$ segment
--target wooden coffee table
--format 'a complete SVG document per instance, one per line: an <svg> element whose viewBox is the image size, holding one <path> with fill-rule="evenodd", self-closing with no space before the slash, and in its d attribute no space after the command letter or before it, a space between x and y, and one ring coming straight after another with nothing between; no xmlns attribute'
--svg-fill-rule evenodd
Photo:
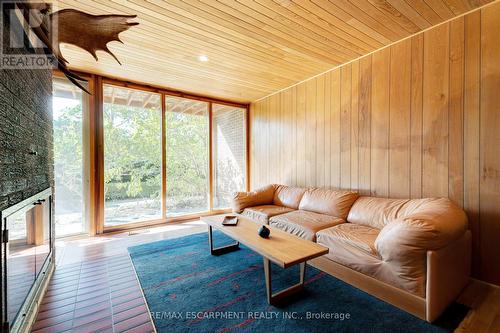
<svg viewBox="0 0 500 333"><path fill-rule="evenodd" d="M303 289L305 276L306 264L307 260L310 260L328 253L329 249L316 243L306 240L270 226L266 226L271 230L270 238L266 239L259 236L258 229L263 225L240 215L231 214L238 217L239 221L237 226L223 226L222 221L227 214L203 217L200 219L208 225L208 231L210 251L212 255L218 255L235 250L239 247L240 242L263 257L264 269L268 303L272 305L284 297L297 292ZM300 265L300 280L297 284L276 293L272 293L271 262L276 264L285 269L296 265ZM213 247L212 229L214 228L219 230L236 241L236 243L226 246L217 248Z"/></svg>

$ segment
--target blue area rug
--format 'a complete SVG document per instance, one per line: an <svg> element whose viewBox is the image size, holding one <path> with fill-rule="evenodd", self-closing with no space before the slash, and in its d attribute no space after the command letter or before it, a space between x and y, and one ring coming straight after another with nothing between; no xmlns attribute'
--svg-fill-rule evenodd
<svg viewBox="0 0 500 333"><path fill-rule="evenodd" d="M128 248L158 332L162 333L183 332L288 332L448 332L456 328L467 313L467 308L454 304L438 322L432 325L310 266L306 270L306 285L304 291L285 299L278 307L267 304L262 257L242 245L240 250L217 256L209 255L207 233L202 233L175 239L171 239ZM273 290L277 291L298 282L298 266L284 270L273 264ZM233 242L222 234L215 231L214 238L216 247Z"/></svg>

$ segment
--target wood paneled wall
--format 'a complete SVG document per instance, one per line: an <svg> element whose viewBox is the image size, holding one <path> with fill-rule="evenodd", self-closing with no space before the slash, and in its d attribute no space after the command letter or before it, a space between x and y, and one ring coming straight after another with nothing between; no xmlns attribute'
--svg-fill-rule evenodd
<svg viewBox="0 0 500 333"><path fill-rule="evenodd" d="M255 102L251 106L251 188L270 183L352 189L366 195L396 198L413 198L437 196L449 197L467 211L473 235L473 268L475 276L496 284L500 282L500 161L500 3L496 3L395 44L365 57Z"/></svg>

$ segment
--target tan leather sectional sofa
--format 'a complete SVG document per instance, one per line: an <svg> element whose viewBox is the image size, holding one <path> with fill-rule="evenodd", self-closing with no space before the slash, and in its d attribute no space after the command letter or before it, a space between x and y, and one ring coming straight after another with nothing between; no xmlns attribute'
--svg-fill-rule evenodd
<svg viewBox="0 0 500 333"><path fill-rule="evenodd" d="M466 215L463 210L445 198L405 199L391 199L361 196L353 192L314 188L300 188L273 184L254 191L236 193L233 200L233 210L261 223L265 223L311 241L327 246L330 250L328 254L312 264L347 282L430 322L436 319L457 296L468 282L470 273L470 258L471 238Z"/></svg>

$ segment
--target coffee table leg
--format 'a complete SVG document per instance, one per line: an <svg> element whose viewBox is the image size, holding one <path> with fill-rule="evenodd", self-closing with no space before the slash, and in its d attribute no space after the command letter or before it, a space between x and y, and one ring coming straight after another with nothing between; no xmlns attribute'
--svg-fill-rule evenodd
<svg viewBox="0 0 500 333"><path fill-rule="evenodd" d="M264 257L263 260L264 269L266 286L267 295L267 299L269 304L274 304L283 298L299 291L303 289L305 278L306 266L306 262L300 263L300 272L299 283L292 286L283 290L273 294L272 289L271 264L270 260Z"/></svg>
<svg viewBox="0 0 500 333"><path fill-rule="evenodd" d="M210 254L213 255L218 255L227 253L239 249L239 242L236 242L232 244L216 248L213 247L213 243L212 226L208 226L209 230L208 229L209 242Z"/></svg>

